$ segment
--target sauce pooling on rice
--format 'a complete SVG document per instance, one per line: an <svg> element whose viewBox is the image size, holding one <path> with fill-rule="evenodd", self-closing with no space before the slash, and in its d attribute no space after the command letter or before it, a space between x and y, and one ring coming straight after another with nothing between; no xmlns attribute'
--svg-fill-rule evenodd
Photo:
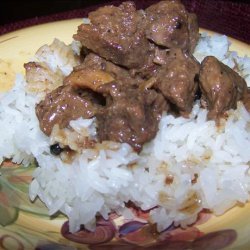
<svg viewBox="0 0 250 250"><path fill-rule="evenodd" d="M188 117L198 96L200 100L200 106L208 110L208 119L218 120L226 115L227 110L236 108L238 101L244 101L249 112L249 92L245 80L232 70L214 57L207 57L200 63L194 58L192 54L199 38L197 18L194 14L188 13L179 1L162 1L143 10L136 10L134 2L125 2L118 6L106 6L89 13L90 23L80 25L77 32L74 36L75 40L80 41L84 52L81 59L81 63L63 80L63 84L52 91L36 107L36 113L39 120L41 131L50 136L55 125L59 125L60 129L68 127L70 121L82 117L87 119L96 118L97 124L97 140L101 142L105 140L131 144L135 151L140 152L144 144L156 137L161 116L165 112L179 116ZM30 70L34 64L30 63L25 65L27 80L34 71Z"/></svg>

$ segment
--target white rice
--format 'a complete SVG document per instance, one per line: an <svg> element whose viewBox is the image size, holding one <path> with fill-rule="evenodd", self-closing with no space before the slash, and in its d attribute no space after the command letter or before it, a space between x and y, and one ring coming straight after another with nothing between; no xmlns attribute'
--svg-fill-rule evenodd
<svg viewBox="0 0 250 250"><path fill-rule="evenodd" d="M130 200L144 210L152 209L150 213L150 221L157 224L158 230L162 231L173 223L184 227L194 222L197 218L198 213L204 208L209 209L216 215L220 215L238 203L247 203L250 198L250 179L249 170L250 155L248 151L250 147L250 115L240 102L238 108L229 112L230 116L221 127L217 128L214 122L206 120L207 111L200 108L198 104L194 105L190 118L186 119L182 117L176 118L170 115L164 115L161 120L158 133L155 139L145 145L143 151L138 155L134 153L129 145L109 142L100 144L94 149L83 149L79 155L70 163L64 163L61 159L50 154L48 145L55 140L56 132L50 139L40 131L39 124L34 111L35 104L39 101L39 96L25 92L26 81L22 75L17 75L15 86L10 92L1 95L0 118L1 131L0 158L1 163L5 158L12 158L14 162L21 163L28 165L36 158L39 166L34 172L29 194L32 201L38 196L47 206L50 216L59 211L65 214L69 219L70 231L77 231L82 223L87 229L94 230L95 226L95 215L100 214L107 219L110 212L114 211L131 219L134 215L126 209L125 204ZM217 36L209 37L203 34L195 51L196 58L200 61L207 55L213 55L234 69L237 63L238 72L244 77L250 86L250 59L246 57L242 58L238 56L236 52L229 52L229 40L224 36ZM72 53L72 49L58 42L62 48L61 52L46 46L39 50L37 61L44 61L54 70L59 68L64 74L68 74L74 65L74 60L65 60L65 54ZM95 137L95 120L85 120L81 118L71 122L71 129L67 137L72 139L66 142L74 147L74 139L85 130L84 136ZM73 48L75 55L79 52L75 43ZM168 178L172 179L172 183L165 183Z"/></svg>

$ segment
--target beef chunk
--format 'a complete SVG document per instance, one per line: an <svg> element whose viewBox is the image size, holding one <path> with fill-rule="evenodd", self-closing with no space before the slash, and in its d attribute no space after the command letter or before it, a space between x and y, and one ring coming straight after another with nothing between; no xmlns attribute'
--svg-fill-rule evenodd
<svg viewBox="0 0 250 250"><path fill-rule="evenodd" d="M168 1L162 1L156 4L152 5L146 9L147 24L146 27L146 34L147 38L151 40L158 45L167 47L168 48L179 48L193 52L195 46L197 42L199 37L197 20L195 14L190 14L186 11L184 6L180 2L176 0L170 0Z"/></svg>
<svg viewBox="0 0 250 250"><path fill-rule="evenodd" d="M88 90L83 91L74 89L69 85L65 85L59 87L46 95L45 99L39 103L36 107L36 114L39 120L40 128L46 135L50 135L55 124L59 124L60 128L63 128L67 126L71 120L74 120L83 117L87 119L91 118L95 115L99 102L97 98L95 93L91 92Z"/></svg>
<svg viewBox="0 0 250 250"><path fill-rule="evenodd" d="M73 37L82 43L82 45L104 58L111 61L116 64L124 66L128 68L136 68L142 66L150 53L150 45L145 36L143 27L144 23L144 16L142 12L137 11L133 2L124 2L118 7L113 6L111 5L102 7L93 12L89 13L90 24L83 24L78 27L77 34Z"/></svg>
<svg viewBox="0 0 250 250"><path fill-rule="evenodd" d="M172 49L169 55L169 62L165 65L163 65L154 77L154 87L157 88L172 105L173 111L185 116L192 110L194 100L198 85L198 81L197 83L195 77L199 72L200 65L194 58L184 53L179 49Z"/></svg>
<svg viewBox="0 0 250 250"><path fill-rule="evenodd" d="M210 119L215 119L219 118L224 115L225 112L230 109L235 109L237 105L237 101L241 100L247 90L247 86L245 80L241 77L234 71L230 68L212 56L207 56L203 61L201 65L201 69L199 78L202 95L202 106L209 110L208 117Z"/></svg>
<svg viewBox="0 0 250 250"><path fill-rule="evenodd" d="M97 120L98 136L100 141L109 140L123 143L125 142L131 145L136 151L140 151L144 143L154 138L158 130L158 124L163 111L167 109L167 105L162 95L153 90L146 90L142 91L137 88L127 88L115 83L109 83L111 84L102 85L98 91L103 93L107 98L106 102L107 106L102 109L100 109L96 116Z"/></svg>
<svg viewBox="0 0 250 250"><path fill-rule="evenodd" d="M80 70L78 69L85 68L102 70L110 74L115 80L115 81L124 85L139 85L144 81L141 77L137 76L134 76L130 74L129 70L123 67L121 67L109 61L108 61L101 57L93 53L89 53L85 58L83 62L80 66L76 67L75 70Z"/></svg>

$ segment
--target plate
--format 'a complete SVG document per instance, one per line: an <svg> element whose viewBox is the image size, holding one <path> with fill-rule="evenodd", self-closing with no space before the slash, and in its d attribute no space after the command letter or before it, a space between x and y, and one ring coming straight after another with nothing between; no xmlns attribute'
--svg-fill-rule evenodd
<svg viewBox="0 0 250 250"><path fill-rule="evenodd" d="M250 239L249 235L250 231L250 204L241 207L239 206L232 209L222 216L216 217L206 212L202 213L197 223L185 230L177 229L172 228L160 235L155 232L153 228L145 224L132 221L125 223L121 217L114 216L110 219L119 227L119 231L116 231L105 222L100 223L96 235L81 231L75 234L69 234L67 230L67 218L61 215L50 217L47 214L47 210L43 204L38 200L33 203L30 202L28 195L28 189L31 178L32 172L35 166L23 167L15 165L7 161L0 168L0 249L77 249L137 249L146 245L153 245L149 249L173 249L235 249L244 250L250 248ZM37 49L42 45L52 43L55 37L67 43L72 42L72 35L76 33L77 27L82 21L81 19L68 20L39 25L9 33L0 37L0 91L5 91L10 88L14 80L16 73L24 73L23 64L31 60ZM250 49L248 45L234 39L230 39L232 43L231 50L235 50L242 56L246 55L250 56ZM101 244L85 244L87 239L89 240L95 237L106 242ZM137 216L145 218L148 213L142 213ZM205 32L212 34L211 30Z"/></svg>

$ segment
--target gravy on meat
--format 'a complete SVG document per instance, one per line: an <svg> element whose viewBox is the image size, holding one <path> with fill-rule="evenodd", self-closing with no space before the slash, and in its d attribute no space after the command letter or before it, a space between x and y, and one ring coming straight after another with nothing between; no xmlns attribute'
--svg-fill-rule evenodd
<svg viewBox="0 0 250 250"><path fill-rule="evenodd" d="M63 85L54 90L46 95L45 99L40 102L36 107L36 114L38 118L40 124L40 128L46 135L50 135L55 124L59 124L59 127L62 128L68 126L70 121L83 117L87 119L95 116L97 109L100 104L100 97L97 97L97 94L91 91L87 90L75 89L69 85Z"/></svg>
<svg viewBox="0 0 250 250"><path fill-rule="evenodd" d="M162 112L167 110L168 106L163 96L152 89L142 91L138 88L127 88L126 86L113 83L100 86L98 92L102 91L107 100L106 106L102 109L99 109L96 116L97 120L97 133L100 140L107 140L119 142L125 142L131 145L136 151L140 151L144 143L154 138L158 130L158 125Z"/></svg>
<svg viewBox="0 0 250 250"><path fill-rule="evenodd" d="M196 15L188 13L183 5L178 1L162 1L149 7L145 10L146 14L146 35L148 39L152 41L156 44L168 48L180 48L188 51L192 53L195 47L199 37L198 28L198 24L196 19Z"/></svg>
<svg viewBox="0 0 250 250"><path fill-rule="evenodd" d="M54 125L58 124L60 128L68 127L70 121L82 117L86 119L96 117L97 127L97 139L101 142L105 140L128 143L139 153L144 144L154 138L158 130L159 122L163 112L170 112L177 116L181 115L187 117L191 111L198 93L201 93L201 106L209 111L208 118L217 120L224 115L227 110L236 108L237 102L241 100L250 112L250 93L243 78L214 57L207 57L201 64L196 61L192 54L199 38L197 18L195 14L189 13L178 0L166 0L155 4L144 10L136 10L134 2L125 2L117 7L112 5L103 7L89 13L90 24L80 24L74 39L80 41L85 52L82 56L82 63L78 66L65 78L62 85L46 95L45 99L36 105L36 113L39 120L41 129L45 134L50 135Z"/></svg>
<svg viewBox="0 0 250 250"><path fill-rule="evenodd" d="M143 27L145 22L145 16L141 11L137 11L133 2L124 2L119 7L109 6L102 7L93 12L89 13L90 24L83 24L79 26L78 31L74 38L82 43L83 46L94 52L107 60L111 61L116 64L124 66L128 68L135 68L143 65L147 58L151 48L150 44L146 38Z"/></svg>
<svg viewBox="0 0 250 250"><path fill-rule="evenodd" d="M201 102L203 107L207 108L209 112L207 117L210 119L216 119L224 115L225 112L230 109L235 109L239 100L242 100L244 95L247 90L247 86L245 80L241 77L234 71L230 68L222 63L213 56L209 56L204 59L202 63L199 77L200 81L200 88L202 93Z"/></svg>
<svg viewBox="0 0 250 250"><path fill-rule="evenodd" d="M198 75L200 67L199 63L191 56L180 49L172 49L168 55L169 61L166 65L162 65L154 76L156 80L153 86L160 91L172 106L173 111L185 116L189 114L192 110L193 104L198 87L198 83L196 79L196 75Z"/></svg>

